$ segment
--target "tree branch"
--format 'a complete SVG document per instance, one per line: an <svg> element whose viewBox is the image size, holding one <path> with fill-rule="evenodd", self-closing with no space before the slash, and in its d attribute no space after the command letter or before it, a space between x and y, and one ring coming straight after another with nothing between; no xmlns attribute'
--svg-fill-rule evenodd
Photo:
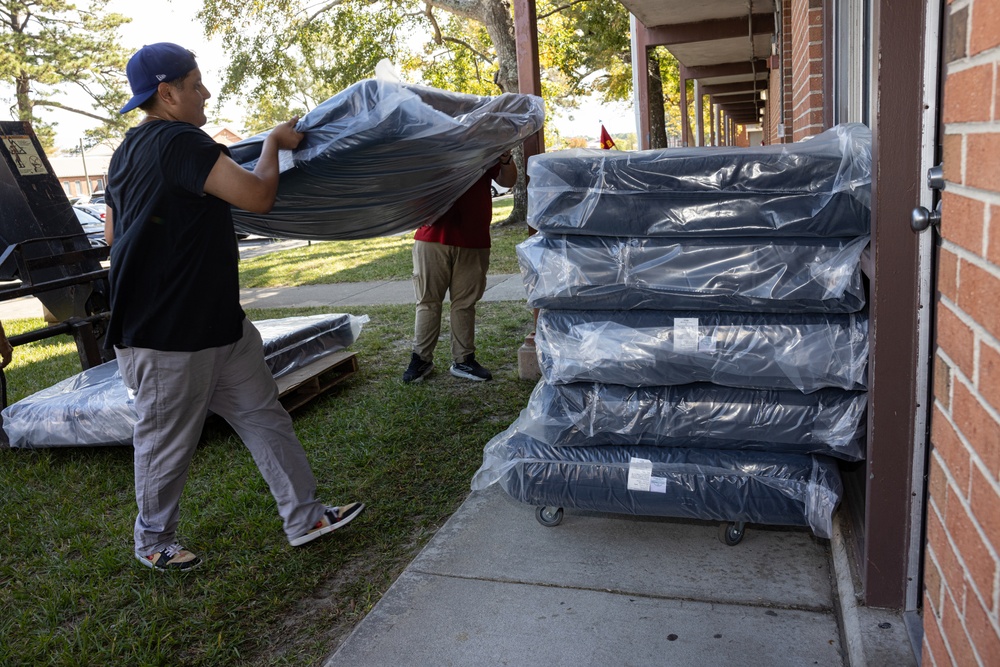
<svg viewBox="0 0 1000 667"><path fill-rule="evenodd" d="M586 2L589 0L574 0L569 3L555 8L551 11L541 15L537 15L537 20L542 20L548 17L561 12L568 9L574 5Z"/></svg>
<svg viewBox="0 0 1000 667"><path fill-rule="evenodd" d="M97 120L110 125L113 124L112 121L105 117L100 116L90 112L69 106L56 101L46 100L34 100L32 105L36 106L56 108L75 113Z"/></svg>
<svg viewBox="0 0 1000 667"><path fill-rule="evenodd" d="M333 8L342 4L343 4L343 0L334 0L322 6L316 11L307 17L300 25L306 25L310 23L320 15Z"/></svg>
<svg viewBox="0 0 1000 667"><path fill-rule="evenodd" d="M450 42L465 47L484 61L492 63L493 59L487 54L480 52L467 42L449 36L445 36L441 39L445 42Z"/></svg>
<svg viewBox="0 0 1000 667"><path fill-rule="evenodd" d="M433 28L433 39L436 44L442 44L442 34L439 26L433 13L433 8L431 4L427 3L426 2L425 7L426 8L424 13Z"/></svg>

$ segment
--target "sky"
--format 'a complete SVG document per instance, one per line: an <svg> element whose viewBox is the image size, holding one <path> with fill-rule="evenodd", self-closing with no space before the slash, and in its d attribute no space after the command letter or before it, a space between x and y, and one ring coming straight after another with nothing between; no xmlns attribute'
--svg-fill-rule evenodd
<svg viewBox="0 0 1000 667"><path fill-rule="evenodd" d="M228 59L220 40L207 41L196 15L204 0L157 0L142 2L131 0L110 0L108 9L133 18L132 22L121 28L120 44L128 50L134 51L146 44L164 41L175 41L196 53L205 84L212 93L219 91ZM586 99L579 109L564 113L548 122L555 125L564 137L581 135L598 138L602 122L612 135L636 132L634 111L631 104L602 104L594 99ZM57 123L57 145L63 149L78 145L85 129L95 126L97 122L79 115L59 110L48 112L50 118ZM239 121L240 113L237 102L232 102L223 109L223 116Z"/></svg>

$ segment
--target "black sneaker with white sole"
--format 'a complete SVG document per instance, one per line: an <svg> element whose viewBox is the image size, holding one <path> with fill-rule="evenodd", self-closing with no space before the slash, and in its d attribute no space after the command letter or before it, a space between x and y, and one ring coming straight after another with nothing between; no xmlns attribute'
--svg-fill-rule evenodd
<svg viewBox="0 0 1000 667"><path fill-rule="evenodd" d="M419 382L425 377L430 374L433 369L433 363L429 361L424 361L415 353L411 353L411 360L408 367L404 372L402 379L404 383Z"/></svg>
<svg viewBox="0 0 1000 667"><path fill-rule="evenodd" d="M474 355L470 355L464 362L454 362L450 368L450 373L454 376L475 381L487 381L492 379L492 373L482 366L475 360Z"/></svg>
<svg viewBox="0 0 1000 667"><path fill-rule="evenodd" d="M300 546L346 525L362 513L365 508L364 503L353 502L346 505L335 507L326 507L324 513L311 530L297 537L289 540L290 546Z"/></svg>
<svg viewBox="0 0 1000 667"><path fill-rule="evenodd" d="M135 555L137 560L145 566L160 572L175 571L182 572L194 569L200 565L202 561L198 556L187 550L180 544L174 543L153 554L143 556L136 551Z"/></svg>

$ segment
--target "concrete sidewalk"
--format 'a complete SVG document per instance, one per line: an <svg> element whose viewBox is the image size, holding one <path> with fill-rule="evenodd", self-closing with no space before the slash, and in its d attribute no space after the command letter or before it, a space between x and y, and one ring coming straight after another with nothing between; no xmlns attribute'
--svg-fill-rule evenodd
<svg viewBox="0 0 1000 667"><path fill-rule="evenodd" d="M718 540L715 524L566 511L562 524L548 529L536 521L532 507L515 502L494 486L471 495L325 665L329 667L372 667L386 665L540 665L555 666L668 665L672 667L721 665L762 666L842 665L844 652L832 588L828 545L801 531L749 530L742 544L728 548Z"/></svg>
<svg viewBox="0 0 1000 667"><path fill-rule="evenodd" d="M689 667L729 664L747 667L838 666L904 667L917 664L901 614L857 608L844 557L836 568L839 535L832 541L816 539L806 530L748 527L742 543L726 547L718 538L718 524L566 510L562 524L549 528L536 522L533 507L516 502L495 486L472 494L327 661L324 667L359 667L453 665L573 666L662 665Z"/></svg>

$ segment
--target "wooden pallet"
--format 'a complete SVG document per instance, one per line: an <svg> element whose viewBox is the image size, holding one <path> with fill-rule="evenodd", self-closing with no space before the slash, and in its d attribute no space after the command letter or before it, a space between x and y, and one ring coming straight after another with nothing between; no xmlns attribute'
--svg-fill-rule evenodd
<svg viewBox="0 0 1000 667"><path fill-rule="evenodd" d="M288 412L292 412L328 390L335 385L357 372L358 366L355 352L341 351L316 361L276 380L279 392L279 400Z"/></svg>

